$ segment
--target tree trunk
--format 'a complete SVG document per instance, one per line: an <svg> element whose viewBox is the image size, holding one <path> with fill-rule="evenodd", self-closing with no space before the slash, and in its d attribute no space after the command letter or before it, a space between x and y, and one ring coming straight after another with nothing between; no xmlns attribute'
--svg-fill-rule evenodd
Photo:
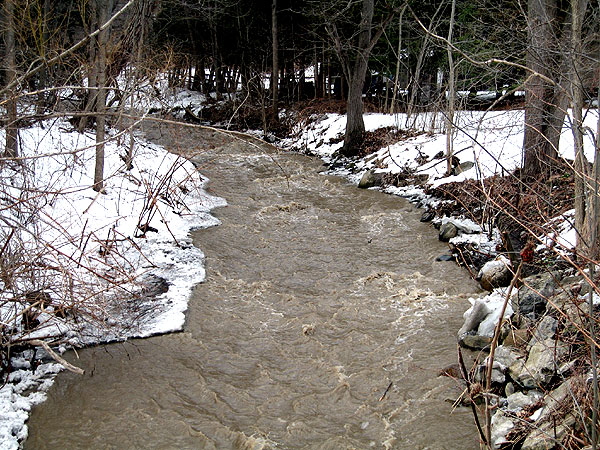
<svg viewBox="0 0 600 450"><path fill-rule="evenodd" d="M571 127L574 139L575 155L575 228L577 232L577 253L592 260L596 260L600 256L597 242L599 221L597 209L598 203L597 198L598 192L596 175L598 167L598 160L594 161L594 169L592 173L584 153L583 144L583 121L584 87L582 83L582 78L579 68L583 66L582 55L582 26L587 0L572 0L571 45L570 85L571 89L573 118Z"/></svg>
<svg viewBox="0 0 600 450"><path fill-rule="evenodd" d="M565 94L565 87L561 79L559 68L564 65L565 53L560 51L560 36L556 36L564 26L565 18L560 15L558 0L528 0L528 29L527 64L532 73L525 84L526 95L523 173L525 177L536 177L542 174L549 174L558 154L558 147L568 101Z"/></svg>
<svg viewBox="0 0 600 450"><path fill-rule="evenodd" d="M15 0L5 0L5 28L4 32L5 48L5 58L4 65L6 76L6 84L10 84L16 77L16 54L15 31ZM5 136L5 147L4 156L13 158L18 156L18 139L17 116L17 103L15 90L12 89L7 92L8 97L6 101L7 122Z"/></svg>
<svg viewBox="0 0 600 450"><path fill-rule="evenodd" d="M107 51L108 35L109 31L106 29L99 33L97 40L97 54L96 63L97 85L98 92L96 103L96 153L93 190L101 192L104 188L104 181L103 177L104 167L104 147L106 119L105 111L106 105ZM112 7L112 0L98 0L98 22L101 26L108 20L109 14Z"/></svg>
<svg viewBox="0 0 600 450"><path fill-rule="evenodd" d="M90 40L88 46L88 90L85 99L84 113L81 117L78 124L78 130L81 134L88 125L89 119L88 114L94 111L98 93L96 89L97 83L97 66L96 62L97 54L97 41L98 37ZM88 4L88 12L87 17L82 17L83 21L88 24L85 30L87 34L90 34L100 26L98 23L98 4L97 0L90 0Z"/></svg>
<svg viewBox="0 0 600 450"><path fill-rule="evenodd" d="M402 52L402 28L403 18L407 5L402 8L399 19L398 32L398 42L396 58L396 65L395 72L393 93L392 98L390 109L390 114L394 114L396 110L396 105L397 97L399 86L400 72Z"/></svg>
<svg viewBox="0 0 600 450"><path fill-rule="evenodd" d="M40 46L41 58L45 60L47 55L46 54L49 42L49 36L48 23L51 19L52 16L50 0L43 0L43 8L41 12L42 16L41 17L41 37L42 45ZM44 91L48 84L49 80L49 67L44 67L39 74L39 81L38 88L39 92L36 108L36 114L42 114L47 106L52 103L48 101L55 96L45 93Z"/></svg>
<svg viewBox="0 0 600 450"><path fill-rule="evenodd" d="M448 108L446 118L446 153L447 167L446 174L451 175L453 171L453 153L454 124L455 102L455 71L452 48L452 38L455 19L456 0L452 0L450 21L447 41L448 39L447 51L449 68L448 85Z"/></svg>
<svg viewBox="0 0 600 450"><path fill-rule="evenodd" d="M278 105L279 88L278 84L279 62L279 45L278 34L277 11L277 0L272 0L272 71L271 78L272 100L271 120L273 124L277 124L279 120L278 119L279 114Z"/></svg>
<svg viewBox="0 0 600 450"><path fill-rule="evenodd" d="M363 117L363 109L362 92L365 81L369 57L372 46L371 35L372 20L374 12L374 0L363 0L362 4L361 21L359 28L359 36L355 59L352 67L348 74L348 78L349 88L347 102L347 120L345 137L342 152L343 156L357 156L364 137L365 127Z"/></svg>

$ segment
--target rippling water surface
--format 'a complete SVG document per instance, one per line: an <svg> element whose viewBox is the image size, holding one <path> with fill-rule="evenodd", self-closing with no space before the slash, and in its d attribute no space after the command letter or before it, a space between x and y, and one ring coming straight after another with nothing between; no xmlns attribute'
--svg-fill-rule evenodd
<svg viewBox="0 0 600 450"><path fill-rule="evenodd" d="M77 364L86 369L85 377L62 373L49 393L48 401L33 411L26 449L256 449L267 448L290 449L475 449L479 447L472 419L466 409L452 410L448 399L458 397L461 388L450 379L437 377L438 370L456 359L455 335L469 296L477 292L477 286L454 264L434 261L445 249L429 225L419 223L420 212L404 200L372 191L359 190L341 179L319 174L320 162L295 154L279 153L201 131L152 126L147 135L177 151L193 154L201 172L210 178L210 191L227 199L229 206L214 212L224 222L216 228L194 232L195 243L206 253L207 280L193 292L185 332L80 351Z"/></svg>

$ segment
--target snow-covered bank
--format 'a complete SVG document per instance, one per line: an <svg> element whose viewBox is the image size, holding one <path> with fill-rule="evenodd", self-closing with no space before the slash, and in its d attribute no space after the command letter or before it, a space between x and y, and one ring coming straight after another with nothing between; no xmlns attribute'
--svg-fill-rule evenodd
<svg viewBox="0 0 600 450"><path fill-rule="evenodd" d="M414 130L413 136L386 146L360 159L335 164L342 146L347 117L339 114L324 114L313 117L311 121L297 126L293 137L284 141L283 146L317 155L331 166L330 172L347 178L357 185L368 170L380 174L397 174L409 172L425 179L425 184L434 187L449 183L470 180L481 180L494 175L507 175L521 166L524 131L524 111L520 110L502 111L461 111L457 113L453 141L454 154L461 164L455 175L446 177L446 139L443 114L425 113L409 117L405 114L391 114L370 113L364 115L366 131L373 131L387 127L404 129L411 126ZM438 204L438 200L428 197L421 186L382 186L383 191L419 202L421 206ZM572 160L574 153L572 133L567 118L560 144L559 155ZM554 226L562 232L553 239L573 245L573 235L572 222L561 216ZM584 139L584 149L588 159L593 160L594 150L594 133L587 132ZM598 110L590 109L585 114L586 130L595 130L598 118ZM486 224L480 224L483 231L492 234L492 241L486 241L480 234L475 240L487 248L493 248L497 242L492 230L486 230ZM462 237L454 238L451 242L475 239L472 233L464 233ZM453 218L458 224L463 223L465 218Z"/></svg>
<svg viewBox="0 0 600 450"><path fill-rule="evenodd" d="M508 110L504 111L461 111L456 114L455 134L453 138L454 153L461 162L474 162L473 167L464 170L458 175L445 177L446 161L442 156L446 151L446 138L444 130L444 115L425 112L410 118L403 114L392 114L370 113L364 115L366 131L372 131L386 127L405 129L410 126L417 132L415 136L385 147L355 162L353 173L348 177L356 182L366 170L374 169L379 172L399 173L408 169L428 176L428 181L432 186L469 179L479 179L498 174L506 174L521 166L524 125L524 110ZM284 145L317 154L327 162L331 162L336 152L342 148L346 122L345 114L322 114L307 125L298 127L293 138L284 141ZM566 121L559 150L562 157L573 159L573 135ZM591 130L595 130L598 110L588 110L584 124ZM583 144L588 158L593 159L594 144L593 135L588 133Z"/></svg>
<svg viewBox="0 0 600 450"><path fill-rule="evenodd" d="M202 251L192 246L189 231L218 224L218 220L209 214L211 209L226 204L224 200L207 194L203 188L207 181L188 161L134 135L132 147L129 135L113 136L106 144L104 193L92 190L96 141L91 133L78 134L67 121L57 120L20 130L20 161L4 161L0 171L1 209L0 233L3 239L3 270L12 269L10 278L3 276L0 282L0 319L2 323L3 341L20 343L33 338L51 340L62 352L70 345L75 347L182 330L191 289L205 278ZM49 387L60 366L46 359L42 365L32 364L32 353L27 353L12 359L13 370L0 390L0 449L16 449L27 436L26 420L31 407L45 399L43 392ZM133 149L132 167L128 168L125 163L129 148Z"/></svg>

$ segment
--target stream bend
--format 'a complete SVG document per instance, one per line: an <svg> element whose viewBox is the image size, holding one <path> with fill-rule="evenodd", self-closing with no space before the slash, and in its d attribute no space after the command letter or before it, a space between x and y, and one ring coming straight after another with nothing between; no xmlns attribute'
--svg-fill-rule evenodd
<svg viewBox="0 0 600 450"><path fill-rule="evenodd" d="M33 411L26 448L37 449L216 449L303 448L326 449L477 449L478 443L472 419L466 409L453 410L448 400L461 394L459 384L437 375L438 370L456 360L456 335L469 299L479 288L454 264L434 261L447 248L437 241L430 226L419 222L419 212L405 200L374 191L357 189L341 179L319 174L320 162L296 154L279 153L200 130L182 131L173 127L147 128L147 137L175 151L185 152L210 180L210 193L226 198L229 206L213 212L223 222L219 227L194 232L194 242L206 255L207 278L192 294L184 332L84 350L76 364L86 369L84 378L63 372L50 390L48 400Z"/></svg>

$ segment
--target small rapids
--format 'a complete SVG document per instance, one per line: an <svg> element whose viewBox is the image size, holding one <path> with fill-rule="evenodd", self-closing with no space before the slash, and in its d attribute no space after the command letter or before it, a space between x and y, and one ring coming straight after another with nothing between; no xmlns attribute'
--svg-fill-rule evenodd
<svg viewBox="0 0 600 450"><path fill-rule="evenodd" d="M452 408L451 400L459 397L462 387L451 379L436 376L441 368L456 361L456 336L469 296L477 293L477 286L456 264L434 261L445 249L429 226L419 222L420 212L403 199L351 186L345 180L319 174L319 162L296 154L283 153L201 131L152 126L145 131L149 139L187 154L210 180L210 192L225 198L230 206L214 211L222 225L194 232L194 242L206 255L207 279L192 293L184 332L83 350L68 357L86 370L85 377L62 373L50 391L48 401L33 410L26 449L370 449L477 449L479 444L470 411Z"/></svg>

